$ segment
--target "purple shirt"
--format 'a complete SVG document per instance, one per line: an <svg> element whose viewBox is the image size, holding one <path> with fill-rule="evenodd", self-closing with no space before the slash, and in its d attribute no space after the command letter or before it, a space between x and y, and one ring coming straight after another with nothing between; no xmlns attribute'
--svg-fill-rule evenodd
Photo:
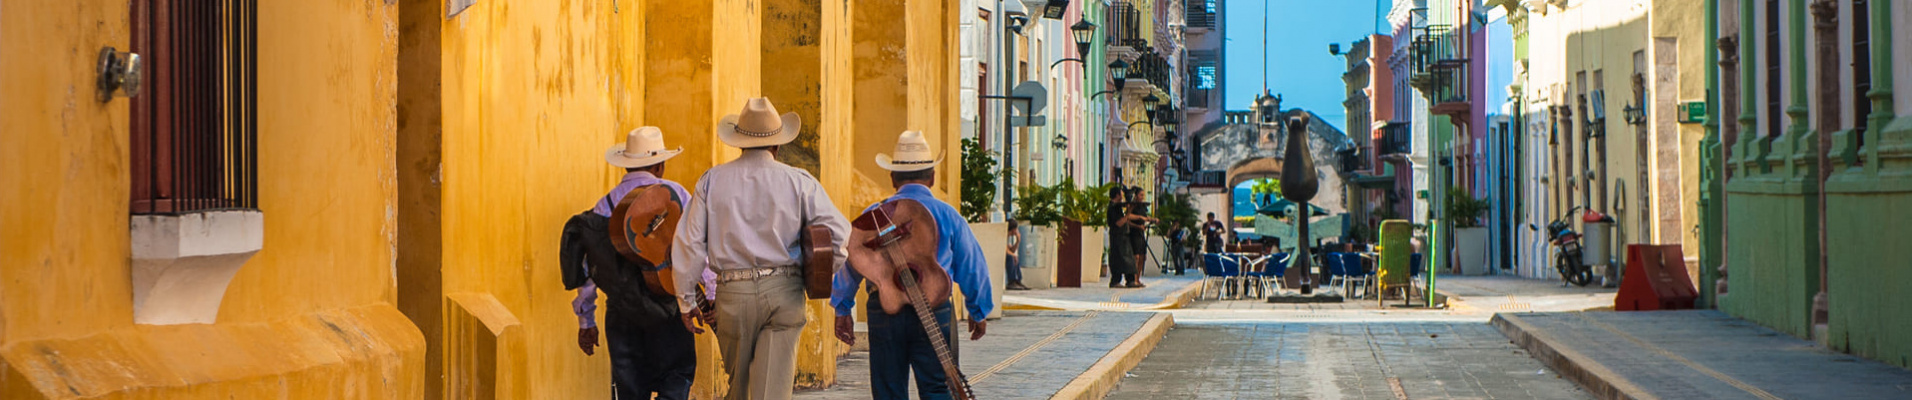
<svg viewBox="0 0 1912 400"><path fill-rule="evenodd" d="M677 183L659 178L648 172L635 171L627 173L613 189L595 205L592 211L601 216L610 217L617 201L621 200L631 191L644 186L661 184L673 190L682 202L688 203L689 197L688 192ZM572 304L574 312L579 318L581 330L596 327L595 318L597 287L593 280L588 280L578 289L578 293ZM714 272L706 270L702 277L705 287L714 288L716 276ZM715 290L706 292L707 299L715 299Z"/></svg>

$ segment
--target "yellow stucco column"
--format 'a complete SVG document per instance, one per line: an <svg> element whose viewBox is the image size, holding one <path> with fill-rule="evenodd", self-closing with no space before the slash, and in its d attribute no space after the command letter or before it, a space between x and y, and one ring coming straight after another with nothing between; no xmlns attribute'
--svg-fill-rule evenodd
<svg viewBox="0 0 1912 400"><path fill-rule="evenodd" d="M780 161L808 170L816 176L844 214L849 215L859 210L841 199L847 199L848 193L840 188L847 186L846 174L824 171L845 169L842 163L821 163L819 157L823 135L838 135L843 129L840 115L825 115L825 87L835 88L825 82L826 64L830 58L825 57L824 32L841 29L841 25L827 26L824 15L826 7L818 0L764 0L761 54L764 67L761 79L764 96L771 98L782 112L797 112L805 125L798 139L779 151ZM809 321L799 339L796 385L800 387L823 387L835 384L836 369L835 364L839 343L832 333L834 314L827 305L827 300L810 300L805 310ZM841 5L832 4L832 11L841 12Z"/></svg>

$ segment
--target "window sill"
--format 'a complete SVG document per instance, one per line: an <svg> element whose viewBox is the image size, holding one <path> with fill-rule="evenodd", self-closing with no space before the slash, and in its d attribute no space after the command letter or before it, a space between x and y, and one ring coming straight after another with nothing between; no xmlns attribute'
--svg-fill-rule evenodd
<svg viewBox="0 0 1912 400"><path fill-rule="evenodd" d="M162 325L215 322L227 286L240 267L263 247L263 214L256 210L221 210L169 215L135 215L131 217L132 276L135 323Z"/></svg>

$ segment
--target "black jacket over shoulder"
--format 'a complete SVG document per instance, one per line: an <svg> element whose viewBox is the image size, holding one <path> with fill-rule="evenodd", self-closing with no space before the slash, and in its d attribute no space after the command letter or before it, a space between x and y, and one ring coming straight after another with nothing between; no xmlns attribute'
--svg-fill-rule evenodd
<svg viewBox="0 0 1912 400"><path fill-rule="evenodd" d="M562 230L560 253L560 268L563 272L565 285L569 290L580 286L586 278L591 279L607 296L607 313L618 313L642 323L663 323L676 324L680 314L674 297L663 293L652 293L645 285L642 275L642 266L619 255L611 242L609 219L588 210L570 218Z"/></svg>

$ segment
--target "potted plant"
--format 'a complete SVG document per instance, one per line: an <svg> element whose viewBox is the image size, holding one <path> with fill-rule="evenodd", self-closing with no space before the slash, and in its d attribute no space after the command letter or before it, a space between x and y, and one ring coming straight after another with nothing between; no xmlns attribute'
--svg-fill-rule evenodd
<svg viewBox="0 0 1912 400"><path fill-rule="evenodd" d="M1100 261L1105 241L1103 231L1106 224L1105 213L1110 201L1109 192L1116 184L1108 183L1097 186L1079 187L1071 176L1055 187L1055 195L1063 220L1060 238L1061 244L1057 283L1061 287L1079 287L1082 281L1099 282L1100 274L1084 274L1084 261Z"/></svg>
<svg viewBox="0 0 1912 400"><path fill-rule="evenodd" d="M1011 216L1025 227L1019 255L1022 261L1024 285L1033 288L1044 288L1053 287L1055 282L1055 266L1059 238L1057 232L1063 219L1057 204L1057 188L1031 185L1017 189L1019 196L1014 200L1015 209Z"/></svg>
<svg viewBox="0 0 1912 400"><path fill-rule="evenodd" d="M1455 265L1463 275L1485 275L1489 270L1485 260L1487 240L1487 229L1481 226L1481 218L1489 208L1489 204L1483 200L1472 197L1463 188L1455 187L1449 190L1446 213L1453 226L1454 233L1452 246Z"/></svg>
<svg viewBox="0 0 1912 400"><path fill-rule="evenodd" d="M1002 304L1001 297L1006 290L1006 280L1008 228L1006 223L988 221L991 212L995 210L997 164L996 153L983 148L976 139L963 139L960 170L961 180L960 206L959 211L969 223L970 228L987 259L992 279L992 295L996 304ZM987 318L1000 318L1001 307L997 307Z"/></svg>

